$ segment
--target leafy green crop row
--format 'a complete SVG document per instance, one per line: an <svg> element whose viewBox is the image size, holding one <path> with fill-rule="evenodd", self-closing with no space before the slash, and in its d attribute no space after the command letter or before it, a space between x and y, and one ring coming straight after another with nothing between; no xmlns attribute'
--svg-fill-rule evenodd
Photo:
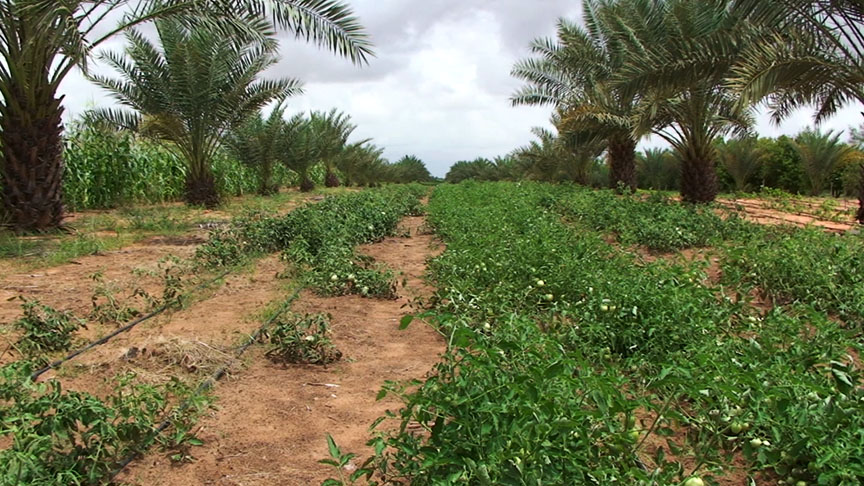
<svg viewBox="0 0 864 486"><path fill-rule="evenodd" d="M835 314L850 324L861 326L864 322L864 242L859 236L830 234L815 228L799 228L795 227L767 228L741 220L734 212L722 217L710 209L680 204L655 194L647 198L617 195L611 191L593 191L582 188L559 188L544 200L544 204L582 227L616 234L620 242L626 245L641 245L655 251L670 251L694 247L715 246L721 249L721 264L726 282L733 284L747 282L756 286L779 303L801 302L814 305L817 309Z"/></svg>
<svg viewBox="0 0 864 486"><path fill-rule="evenodd" d="M725 219L712 211L711 207L701 207L682 205L656 193L647 198L639 196L620 196L611 191L598 191L577 187L561 189L561 196L553 200L554 208L568 217L599 231L607 231L616 234L620 242L627 245L639 244L655 251L670 251L693 247L700 247L726 240L748 229L749 225L732 213Z"/></svg>
<svg viewBox="0 0 864 486"><path fill-rule="evenodd" d="M430 201L428 217L448 247L430 266L439 289L431 316L450 337L450 349L433 375L418 387L389 386L389 391L403 397L402 429L374 438L380 469L396 484L676 484L697 475L708 484L728 473L730 463L745 463L753 479L779 478L792 484L852 485L864 480L864 448L860 434L864 427L864 381L850 354L861 347L850 333L813 307L802 304L764 313L731 294L746 294L748 286L728 281L725 289L708 284L702 263L671 264L660 261L637 267L634 257L607 244L597 232L574 228L548 209L567 193L558 188L533 184L466 184L436 188ZM408 423L422 424L428 431L418 436L408 432Z"/></svg>
<svg viewBox="0 0 864 486"><path fill-rule="evenodd" d="M427 190L421 185L410 186L390 186L385 188L335 196L297 209L284 216L274 217L256 214L240 220L231 228L218 230L211 234L209 242L198 249L198 258L202 261L220 265L238 262L247 256L264 252L282 251L285 259L293 264L307 282L319 291L328 295L338 295L352 293L385 297L393 297L395 290L392 273L377 267L353 250L356 245L377 241L386 236L393 235L398 224L405 215L419 213L419 196Z"/></svg>
<svg viewBox="0 0 864 486"><path fill-rule="evenodd" d="M59 382L34 383L30 379L33 366L25 361L0 367L0 436L12 438L10 446L0 452L0 486L34 485L100 485L128 455L147 447L154 441L153 431L173 404L190 394L191 389L176 379L161 387L133 383L134 374L122 377L113 393L103 400L87 393L63 390ZM180 446L182 442L197 441L189 431L195 418L207 405L204 397L171 417L176 430L174 436L158 439L165 449Z"/></svg>

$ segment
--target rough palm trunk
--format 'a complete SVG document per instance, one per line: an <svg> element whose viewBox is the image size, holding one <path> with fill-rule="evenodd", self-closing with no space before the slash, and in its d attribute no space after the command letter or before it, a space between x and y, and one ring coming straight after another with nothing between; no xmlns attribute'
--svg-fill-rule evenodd
<svg viewBox="0 0 864 486"><path fill-rule="evenodd" d="M208 208L216 208L221 202L221 198L215 183L215 178L208 163L200 162L194 162L190 164L186 179L186 186L185 199L188 204L194 206L202 206Z"/></svg>
<svg viewBox="0 0 864 486"><path fill-rule="evenodd" d="M686 202L703 204L713 202L717 194L717 181L714 158L714 152L709 145L691 144L689 150L681 154L681 199Z"/></svg>
<svg viewBox="0 0 864 486"><path fill-rule="evenodd" d="M860 172L859 187L858 194L859 206L856 218L860 224L864 225L864 164L862 164Z"/></svg>
<svg viewBox="0 0 864 486"><path fill-rule="evenodd" d="M326 173L325 180L325 186L330 188L339 187L340 183L338 176L331 170L333 169L328 168Z"/></svg>
<svg viewBox="0 0 864 486"><path fill-rule="evenodd" d="M9 87L10 99L6 99L5 115L0 118L0 140L2 144L2 210L8 226L16 232L36 232L50 230L60 226L64 215L62 192L63 164L62 153L62 97L56 98L53 90L38 90L35 98L24 95L20 86L13 85Z"/></svg>
<svg viewBox="0 0 864 486"><path fill-rule="evenodd" d="M273 169L271 164L263 164L259 169L259 184L258 193L262 196L269 196L278 193L279 188L273 181Z"/></svg>
<svg viewBox="0 0 864 486"><path fill-rule="evenodd" d="M626 188L634 193L637 187L636 178L636 165L635 163L636 157L635 153L636 143L629 135L610 138L608 145L608 156L610 171L610 176L609 183L611 188L616 189Z"/></svg>

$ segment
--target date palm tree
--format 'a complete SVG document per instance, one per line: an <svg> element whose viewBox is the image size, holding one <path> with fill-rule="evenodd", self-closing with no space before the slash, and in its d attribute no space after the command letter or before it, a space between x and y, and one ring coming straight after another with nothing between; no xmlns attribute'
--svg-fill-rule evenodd
<svg viewBox="0 0 864 486"><path fill-rule="evenodd" d="M663 1L643 0L642 8L622 10L617 35L627 45L628 60L618 74L618 83L621 89L639 93L641 97L635 110L634 121L638 133L653 133L668 142L679 157L681 164L681 200L694 203L709 203L715 199L717 192L715 165L717 155L715 141L729 133L745 134L754 121L748 108L740 103L737 94L727 86L726 80L744 43L729 41L742 39L743 22L728 8L728 0L671 0ZM726 43L726 56L705 65L705 69L695 69L690 61L720 43Z"/></svg>
<svg viewBox="0 0 864 486"><path fill-rule="evenodd" d="M336 108L328 112L312 112L310 116L310 127L316 133L315 142L318 146L318 154L326 170L325 181L325 187L338 187L340 182L334 170L342 152L346 149L348 139L357 127L351 121L350 115L339 112Z"/></svg>
<svg viewBox="0 0 864 486"><path fill-rule="evenodd" d="M225 139L226 144L234 156L244 164L256 170L258 181L258 194L263 195L275 194L279 190L279 186L273 179L273 171L279 159L279 152L284 134L286 123L284 119L285 107L280 103L271 112L269 116L265 119L260 110L240 125L229 132Z"/></svg>
<svg viewBox="0 0 864 486"><path fill-rule="evenodd" d="M852 156L853 148L840 140L841 133L836 133L832 131L825 133L813 130L805 130L796 137L793 146L798 153L809 182L811 194L815 196L821 195L825 188L834 168Z"/></svg>
<svg viewBox="0 0 864 486"><path fill-rule="evenodd" d="M717 148L719 161L733 179L736 191L743 192L748 189L748 179L759 170L761 164L765 156L758 146L758 139L755 137L740 137L742 138L732 139L718 143Z"/></svg>
<svg viewBox="0 0 864 486"><path fill-rule="evenodd" d="M285 123L280 140L278 153L280 154L279 159L287 168L295 172L298 176L299 189L303 192L308 192L314 189L315 185L309 175L309 171L319 160L315 135L310 122L303 114L296 114Z"/></svg>
<svg viewBox="0 0 864 486"><path fill-rule="evenodd" d="M815 121L819 122L836 113L838 109L852 101L864 103L864 3L860 0L777 0L770 2L755 0L735 0L732 7L739 15L746 16L751 24L761 28L757 33L760 42L754 42L736 66L730 84L740 92L744 102L755 103L767 100L775 121L785 119L796 107L816 105ZM855 218L864 225L864 165L862 165L859 192L859 210Z"/></svg>
<svg viewBox="0 0 864 486"><path fill-rule="evenodd" d="M276 25L361 64L371 55L371 46L362 28L347 6L338 0L222 0L217 2L190 0L0 0L0 121L0 144L2 148L0 214L15 231L45 231L60 226L64 215L62 192L63 164L62 157L63 103L57 92L61 83L76 65L86 69L90 53L118 33L143 23L170 16L205 16L222 19L251 15L270 18Z"/></svg>
<svg viewBox="0 0 864 486"><path fill-rule="evenodd" d="M280 99L300 92L300 82L294 79L258 80L261 73L276 62L278 44L272 36L270 24L262 18L249 19L250 27L260 34L254 37L226 36L222 30L211 25L199 24L191 27L176 19L158 20L156 25L161 46L157 47L137 30L128 31L126 54L106 52L99 57L119 72L121 79L98 76L90 77L96 84L111 92L118 102L134 111L113 108L94 110L91 116L155 139L178 151L187 163L185 198L188 204L215 207L220 201L212 169L212 161L226 134L275 99Z"/></svg>
<svg viewBox="0 0 864 486"><path fill-rule="evenodd" d="M584 28L563 18L558 21L557 39L537 39L530 46L536 57L520 61L513 67L512 75L529 83L510 98L514 104L549 104L555 106L562 115L562 123L557 127L562 135L573 132L582 137L595 136L605 141L610 169L610 186L615 189L622 185L636 190L635 151L638 141L632 121L632 114L638 100L639 92L621 89L612 81L627 60L627 52L617 35L617 24L622 12L640 6L638 1L582 0Z"/></svg>

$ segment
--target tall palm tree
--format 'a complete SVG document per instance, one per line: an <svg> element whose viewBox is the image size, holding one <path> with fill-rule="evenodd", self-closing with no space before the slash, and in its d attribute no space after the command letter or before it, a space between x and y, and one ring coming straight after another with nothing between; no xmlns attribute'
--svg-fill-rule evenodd
<svg viewBox="0 0 864 486"><path fill-rule="evenodd" d="M285 107L280 103L271 112L269 116L265 119L259 110L239 126L231 130L225 138L226 144L236 158L246 165L256 170L258 181L258 194L263 195L269 195L278 192L279 186L273 179L273 171L278 160L286 123L284 119Z"/></svg>
<svg viewBox="0 0 864 486"><path fill-rule="evenodd" d="M718 143L717 148L719 161L730 175L735 183L735 190L742 193L748 189L748 180L752 175L758 171L762 162L764 155L758 146L758 139L755 137L740 137L742 138L732 139Z"/></svg>
<svg viewBox="0 0 864 486"><path fill-rule="evenodd" d="M612 81L627 60L625 46L615 34L621 12L638 7L640 2L627 0L582 0L584 28L564 19L559 19L556 40L538 38L530 45L537 57L521 61L514 66L511 74L530 83L512 97L513 104L552 104L562 113L563 122L558 128L562 135L570 132L593 135L605 139L610 168L610 186L617 189L621 184L635 191L635 151L638 140L632 122L632 114L638 100L638 92L621 89Z"/></svg>
<svg viewBox="0 0 864 486"><path fill-rule="evenodd" d="M276 25L361 64L372 54L366 35L349 8L339 0L225 0L217 2L188 0L0 0L0 95L0 144L2 148L0 213L16 231L41 231L59 227L64 216L61 185L63 176L62 145L62 98L57 95L60 84L77 65L86 69L90 52L118 33L145 22L169 16L205 16L222 19L245 15L268 16ZM121 21L116 25L105 25L116 20L119 14Z"/></svg>
<svg viewBox="0 0 864 486"><path fill-rule="evenodd" d="M824 191L834 168L852 155L853 151L851 147L840 140L841 133L836 133L832 131L825 133L813 130L805 130L796 137L793 145L800 156L804 170L810 184L811 195L818 196Z"/></svg>
<svg viewBox="0 0 864 486"><path fill-rule="evenodd" d="M326 169L325 182L326 187L338 187L340 183L334 169L342 151L346 148L348 139L357 127L351 123L350 115L340 112L335 108L328 112L313 112L310 116L311 129L316 133L316 143L318 147L318 154Z"/></svg>
<svg viewBox="0 0 864 486"><path fill-rule="evenodd" d="M617 74L620 88L642 94L633 116L638 133L652 132L668 142L677 153L681 163L681 200L696 203L711 203L717 195L715 140L731 132L745 134L753 122L752 113L738 101L737 94L726 86L726 79L731 71L732 63L744 44L736 42L743 27L738 16L731 13L725 0L669 0L665 1L643 0L643 8L622 11L617 34L629 51L627 65ZM697 58L712 46L726 42L727 58L717 59L704 70L693 69L691 59Z"/></svg>
<svg viewBox="0 0 864 486"><path fill-rule="evenodd" d="M770 2L755 0L734 0L733 9L761 29L756 34L761 42L754 42L737 65L730 84L741 93L743 101L754 104L767 99L774 119L778 121L787 117L795 108L812 104L816 106L815 121L820 122L851 101L864 102L864 4L859 0L777 0ZM864 165L862 165L859 192L859 210L855 218L864 225Z"/></svg>
<svg viewBox="0 0 864 486"><path fill-rule="evenodd" d="M290 118L284 126L279 149L280 161L289 169L295 172L298 176L299 189L304 192L312 191L315 186L309 175L310 168L316 164L319 158L315 141L315 134L310 126L310 121L302 114L297 114Z"/></svg>
<svg viewBox="0 0 864 486"><path fill-rule="evenodd" d="M92 75L94 82L110 92L121 104L134 110L110 109L95 110L92 116L164 142L181 153L187 164L185 199L190 204L211 207L218 205L220 200L212 170L212 161L225 135L272 100L284 98L300 91L300 82L293 79L262 80L257 77L277 60L276 52L278 47L267 20L257 18L249 19L250 27L260 34L255 38L242 36L226 37L223 30L201 23L192 27L175 18L156 21L161 50L137 30L128 31L126 54L106 52L99 57L120 73L120 79Z"/></svg>

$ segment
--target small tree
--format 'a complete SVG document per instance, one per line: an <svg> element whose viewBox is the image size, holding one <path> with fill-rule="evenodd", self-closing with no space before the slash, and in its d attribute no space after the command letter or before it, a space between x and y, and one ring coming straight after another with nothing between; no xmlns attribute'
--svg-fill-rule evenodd
<svg viewBox="0 0 864 486"><path fill-rule="evenodd" d="M100 57L120 73L121 79L93 76L92 80L113 94L119 102L136 112L104 108L93 112L95 117L132 130L170 145L180 152L187 162L186 200L190 205L217 206L220 200L212 170L212 161L225 134L274 99L288 96L300 92L300 82L292 79L258 80L259 74L275 63L278 44L268 22L249 18L248 27L256 32L256 36L227 36L224 30L210 24L198 24L192 27L177 20L161 20L156 23L161 49L152 43L139 32L132 30L126 35L129 46L125 49L129 59L118 53L104 53Z"/></svg>

